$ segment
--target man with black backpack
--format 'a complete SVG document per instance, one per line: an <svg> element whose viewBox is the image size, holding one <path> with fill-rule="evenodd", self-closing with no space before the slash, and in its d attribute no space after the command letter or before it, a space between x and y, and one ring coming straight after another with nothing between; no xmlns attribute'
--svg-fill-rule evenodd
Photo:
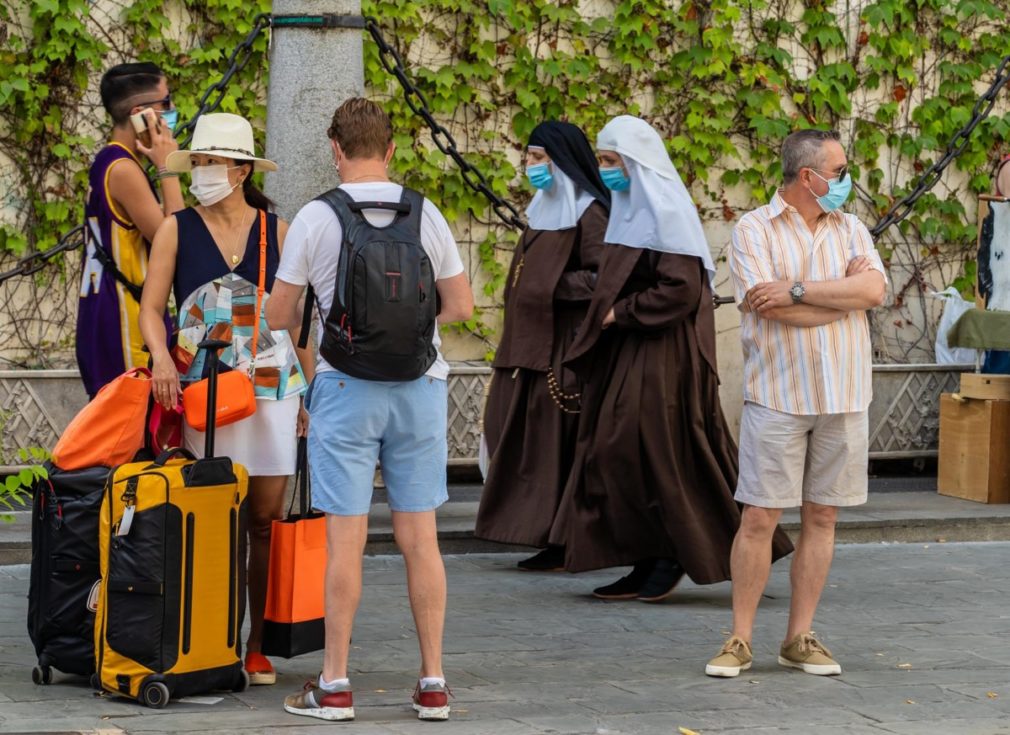
<svg viewBox="0 0 1010 735"><path fill-rule="evenodd" d="M342 185L304 206L291 224L266 315L272 330L298 326L302 288L309 285L302 321L308 323L313 312L321 319L317 372L305 403L310 416L309 457L314 506L327 516L326 641L323 669L318 679L284 701L287 712L330 720L354 719L352 693L347 670L352 624L361 596L363 555L376 461L380 461L393 519L394 534L405 559L410 603L419 639L422 667L412 701L420 719L448 720L449 705L441 658L446 596L445 572L436 537L435 511L446 499L448 365L440 354L437 325L468 319L474 309L472 292L449 226L437 208L421 195L389 181L386 168L395 148L389 118L375 102L353 97L337 108L328 132Z"/></svg>

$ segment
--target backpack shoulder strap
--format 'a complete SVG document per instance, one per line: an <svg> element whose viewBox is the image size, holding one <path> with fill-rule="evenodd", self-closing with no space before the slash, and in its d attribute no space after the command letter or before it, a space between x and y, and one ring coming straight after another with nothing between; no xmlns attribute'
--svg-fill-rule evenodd
<svg viewBox="0 0 1010 735"><path fill-rule="evenodd" d="M327 204L337 217L340 223L343 236L346 240L347 224L355 215L348 205L355 200L338 186L316 197L316 199ZM314 288L310 283L306 289L300 334L297 347L303 349L307 346L310 332L313 307L316 303Z"/></svg>
<svg viewBox="0 0 1010 735"><path fill-rule="evenodd" d="M311 326L313 306L315 303L315 295L313 286L309 284L306 289L299 340L296 346L300 349L304 349L307 347Z"/></svg>
<svg viewBox="0 0 1010 735"><path fill-rule="evenodd" d="M405 217L405 224L409 225L420 237L422 216L423 214L424 196L418 192L405 186L402 188L401 203L408 204L410 208L409 212Z"/></svg>
<svg viewBox="0 0 1010 735"><path fill-rule="evenodd" d="M358 216L350 209L349 204L354 202L352 197L339 187L336 187L318 196L316 199L324 202L334 211L340 222L342 229L346 230L346 224L352 217Z"/></svg>

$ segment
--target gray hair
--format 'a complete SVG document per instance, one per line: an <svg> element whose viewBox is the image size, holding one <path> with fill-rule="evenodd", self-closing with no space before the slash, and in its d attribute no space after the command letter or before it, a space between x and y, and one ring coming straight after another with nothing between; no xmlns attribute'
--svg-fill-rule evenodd
<svg viewBox="0 0 1010 735"><path fill-rule="evenodd" d="M821 165L823 158L822 146L827 140L839 141L840 135L836 130L826 130L806 129L794 132L787 136L781 148L782 169L784 184L788 185L797 178L802 168L816 168Z"/></svg>

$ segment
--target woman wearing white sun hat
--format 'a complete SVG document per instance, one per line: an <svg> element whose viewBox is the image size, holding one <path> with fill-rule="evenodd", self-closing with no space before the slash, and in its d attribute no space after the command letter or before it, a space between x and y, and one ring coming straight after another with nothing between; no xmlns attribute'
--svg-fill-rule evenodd
<svg viewBox="0 0 1010 735"><path fill-rule="evenodd" d="M256 156L251 123L236 114L218 113L199 117L190 149L173 152L166 161L169 171L192 173L190 191L200 204L176 213L159 228L153 242L140 311L140 327L153 359L154 398L169 410L177 404L183 384L204 379L205 354L194 347L205 335L223 338L233 344L221 353L221 361L231 369L251 371L258 406L251 416L216 430L216 452L246 466L250 476L250 548L248 578L251 626L245 663L252 684L273 684L276 676L270 663L260 652L267 578L271 521L280 518L288 477L294 473L296 460L296 433L305 434L307 416L299 407L314 365L310 353L295 349L296 340L286 331L270 331L263 316L288 225L269 210L273 203L250 181L254 172L277 170L276 163ZM255 325L246 312L254 311L260 271L261 218L266 224L265 292L255 319L259 324L256 352L251 351ZM162 318L172 290L178 307L175 347L169 352ZM186 424L184 434L186 447L199 457L203 451L203 434Z"/></svg>

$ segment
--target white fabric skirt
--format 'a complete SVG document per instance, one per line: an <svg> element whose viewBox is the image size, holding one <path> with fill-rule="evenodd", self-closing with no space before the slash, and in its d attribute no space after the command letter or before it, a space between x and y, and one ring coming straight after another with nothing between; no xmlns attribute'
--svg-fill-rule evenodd
<svg viewBox="0 0 1010 735"><path fill-rule="evenodd" d="M297 419L300 402L298 395L281 400L258 398L256 412L251 416L232 424L216 428L214 452L215 456L227 456L235 462L245 466L250 476L282 476L293 475L295 471L297 448ZM204 456L205 434L185 424L184 429L184 446L199 458Z"/></svg>

